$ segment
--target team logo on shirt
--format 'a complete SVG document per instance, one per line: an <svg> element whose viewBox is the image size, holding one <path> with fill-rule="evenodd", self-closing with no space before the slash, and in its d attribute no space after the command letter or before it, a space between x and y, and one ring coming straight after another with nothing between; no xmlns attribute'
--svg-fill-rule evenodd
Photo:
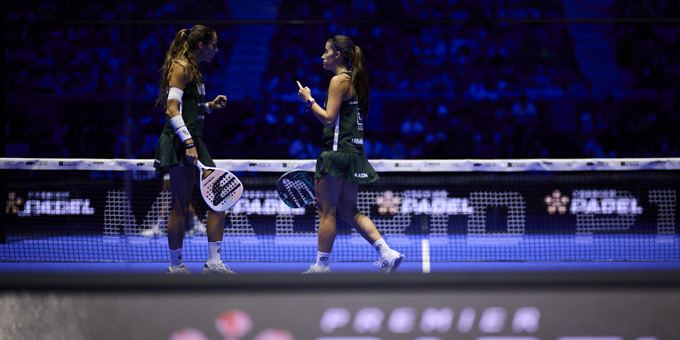
<svg viewBox="0 0 680 340"><path fill-rule="evenodd" d="M357 108L357 130L363 131L363 119L361 113L361 109L359 108Z"/></svg>

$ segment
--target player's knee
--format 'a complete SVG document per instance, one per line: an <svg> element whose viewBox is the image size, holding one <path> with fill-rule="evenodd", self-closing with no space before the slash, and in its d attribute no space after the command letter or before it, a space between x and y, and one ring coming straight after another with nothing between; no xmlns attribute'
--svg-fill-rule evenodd
<svg viewBox="0 0 680 340"><path fill-rule="evenodd" d="M356 215L360 213L357 207L349 207L351 208L346 208L340 209L340 217L345 221L351 224L352 224Z"/></svg>
<svg viewBox="0 0 680 340"><path fill-rule="evenodd" d="M332 206L326 206L324 207L319 207L318 211L319 213L320 218L327 218L332 217L334 218L336 214L337 208Z"/></svg>
<svg viewBox="0 0 680 340"><path fill-rule="evenodd" d="M226 211L217 211L210 209L209 211L209 215L214 216L216 217L214 218L219 218L224 219L226 215Z"/></svg>
<svg viewBox="0 0 680 340"><path fill-rule="evenodd" d="M190 201L174 200L173 199L172 205L171 207L174 212L179 215L184 216L188 214L190 209L189 207L190 205Z"/></svg>

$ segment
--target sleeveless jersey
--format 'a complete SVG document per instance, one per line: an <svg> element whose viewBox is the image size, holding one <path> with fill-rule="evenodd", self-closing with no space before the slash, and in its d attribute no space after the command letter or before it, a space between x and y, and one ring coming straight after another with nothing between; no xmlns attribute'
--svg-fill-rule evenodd
<svg viewBox="0 0 680 340"><path fill-rule="evenodd" d="M204 106L205 96L205 89L204 85L198 86L196 81L194 80L185 87L180 107L180 112L195 144L199 159L205 166L216 166L213 161L202 138L205 118L207 113ZM166 114L163 131L158 140L155 156L154 167L161 169L169 167L193 165L186 160L186 150L182 141L176 134Z"/></svg>
<svg viewBox="0 0 680 340"><path fill-rule="evenodd" d="M363 132L364 126L358 103L358 95L355 94L350 100L342 102L338 116L334 125L330 127L324 125L323 134L322 150L317 158L316 165L315 178L321 178L327 175L343 180L361 184L375 182L379 177L365 155L363 144ZM327 106L328 94L327 94L324 106ZM346 74L351 76L351 72L342 72Z"/></svg>
<svg viewBox="0 0 680 340"><path fill-rule="evenodd" d="M204 121L206 115L205 104L205 85L198 86L196 80L194 79L185 87L180 108L180 112L185 123L192 137L202 137ZM175 130L170 123L169 119L166 114L163 133L170 134L174 134Z"/></svg>
<svg viewBox="0 0 680 340"><path fill-rule="evenodd" d="M363 154L364 152L363 144L364 136L363 130L364 128L363 121L358 104L358 96L356 92L350 100L341 102L340 111L334 125L330 127L324 125L323 134L322 151L335 151L356 153ZM324 107L327 105L328 97L328 92L324 102ZM351 72L341 72L347 74L351 77Z"/></svg>

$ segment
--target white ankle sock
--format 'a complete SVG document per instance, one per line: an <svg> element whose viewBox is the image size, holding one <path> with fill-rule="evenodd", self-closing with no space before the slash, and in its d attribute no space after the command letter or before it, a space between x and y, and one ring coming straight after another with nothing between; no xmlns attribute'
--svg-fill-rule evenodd
<svg viewBox="0 0 680 340"><path fill-rule="evenodd" d="M374 243L373 242L373 247L378 251L381 257L385 257L389 255L391 250L384 240L385 239L381 238Z"/></svg>
<svg viewBox="0 0 680 340"><path fill-rule="evenodd" d="M176 267L182 264L182 248L179 248L175 250L170 249L170 264L172 267Z"/></svg>
<svg viewBox="0 0 680 340"><path fill-rule="evenodd" d="M328 267L329 265L330 253L326 253L324 252L318 251L317 256L316 266Z"/></svg>
<svg viewBox="0 0 680 340"><path fill-rule="evenodd" d="M207 263L212 265L221 263L221 247L222 241L218 241L214 242L209 242L209 251Z"/></svg>

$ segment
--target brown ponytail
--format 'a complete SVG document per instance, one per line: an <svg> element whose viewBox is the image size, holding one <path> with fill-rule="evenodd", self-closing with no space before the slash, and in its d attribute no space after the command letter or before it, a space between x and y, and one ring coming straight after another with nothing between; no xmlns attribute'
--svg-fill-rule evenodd
<svg viewBox="0 0 680 340"><path fill-rule="evenodd" d="M351 86L355 89L359 99L359 106L362 118L366 118L370 108L369 87L368 74L364 65L364 59L362 50L357 46L353 44L352 40L348 37L340 35L337 35L328 40L334 48L340 52L343 58L338 61L340 63L348 63L348 60L351 60L350 70L352 74L350 82Z"/></svg>
<svg viewBox="0 0 680 340"><path fill-rule="evenodd" d="M160 93L156 103L157 106L166 106L166 97L169 87L169 82L173 63L181 60L187 62L187 71L190 72L192 78L196 80L199 86L203 83L201 74L198 67L194 53L196 51L198 42L209 43L216 34L215 30L203 25L196 25L189 29L182 29L176 33L175 37L166 55L163 67L161 68Z"/></svg>

